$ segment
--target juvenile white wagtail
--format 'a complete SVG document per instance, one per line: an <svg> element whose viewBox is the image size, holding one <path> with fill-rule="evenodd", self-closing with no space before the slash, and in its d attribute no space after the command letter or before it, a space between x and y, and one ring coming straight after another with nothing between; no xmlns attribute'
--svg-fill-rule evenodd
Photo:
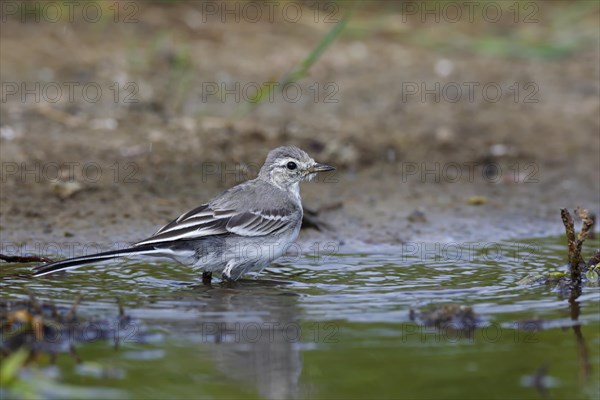
<svg viewBox="0 0 600 400"><path fill-rule="evenodd" d="M302 150L294 146L278 147L270 152L257 177L227 190L210 201L186 213L159 229L153 236L136 243L132 247L48 263L34 268L34 276L40 276L97 262L110 260L120 256L149 256L170 258L203 271L203 279L209 279L213 272L222 274L224 280L232 281L249 271L260 271L276 258L280 257L298 236L303 216L303 211L299 190L299 181L312 179L318 172L333 170L334 166L317 163Z"/></svg>

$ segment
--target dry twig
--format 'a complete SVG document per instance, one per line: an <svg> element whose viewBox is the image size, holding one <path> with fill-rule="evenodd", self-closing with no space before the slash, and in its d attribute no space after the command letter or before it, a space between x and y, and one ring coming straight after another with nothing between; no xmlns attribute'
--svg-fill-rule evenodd
<svg viewBox="0 0 600 400"><path fill-rule="evenodd" d="M595 222L587 210L578 207L575 211L576 215L584 222L576 239L575 235L574 222L572 216L566 208L561 209L561 216L566 232L568 244L568 257L570 268L571 281L570 283L571 295L570 297L572 301L577 298L581 292L582 272L582 268L586 266L582 258L581 254L583 242L586 240Z"/></svg>

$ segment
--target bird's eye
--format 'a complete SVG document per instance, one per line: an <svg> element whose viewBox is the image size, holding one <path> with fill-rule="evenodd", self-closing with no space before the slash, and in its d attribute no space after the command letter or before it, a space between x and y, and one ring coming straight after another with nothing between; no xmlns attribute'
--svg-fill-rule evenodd
<svg viewBox="0 0 600 400"><path fill-rule="evenodd" d="M287 168L290 170L295 170L297 167L296 163L290 161L290 162L287 163Z"/></svg>

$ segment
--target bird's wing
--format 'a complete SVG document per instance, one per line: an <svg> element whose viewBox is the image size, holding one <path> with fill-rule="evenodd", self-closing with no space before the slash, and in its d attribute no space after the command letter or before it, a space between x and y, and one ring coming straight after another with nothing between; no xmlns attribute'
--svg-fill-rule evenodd
<svg viewBox="0 0 600 400"><path fill-rule="evenodd" d="M283 210L285 209L273 210L255 209L234 215L230 218L226 226L228 232L242 236L262 236L275 233L284 229L295 222L293 210Z"/></svg>
<svg viewBox="0 0 600 400"><path fill-rule="evenodd" d="M259 209L252 209L240 211L218 208L210 204L205 204L182 215L173 221L159 229L154 235L147 239L136 243L135 246L164 243L176 240L191 240L214 235L234 234L241 236L262 236L275 233L284 229L294 223L296 210L292 208L271 210Z"/></svg>

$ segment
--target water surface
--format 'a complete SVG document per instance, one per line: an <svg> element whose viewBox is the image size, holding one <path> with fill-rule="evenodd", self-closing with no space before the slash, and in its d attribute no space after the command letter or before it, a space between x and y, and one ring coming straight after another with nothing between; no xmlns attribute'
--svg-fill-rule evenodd
<svg viewBox="0 0 600 400"><path fill-rule="evenodd" d="M82 363L78 365L68 353L58 355L55 367L44 364L21 378L39 395L52 397L173 398L513 398L597 398L600 388L600 289L587 286L575 306L548 287L526 287L516 284L523 276L560 269L565 262L565 238L552 237L484 246L464 244L459 246L409 245L385 254L340 254L320 258L306 257L280 260L281 266L269 269L256 280L246 279L228 288L216 282L211 286L202 285L194 271L168 262L146 263L131 260L112 267L94 267L39 279L15 278L14 273L28 271L28 266L2 269L2 300L25 299L29 290L40 299L68 307L80 292L86 296L79 309L80 318L116 318L118 311L115 300L119 298L133 322L115 330L121 339L117 348L112 341L92 340L74 345ZM419 310L445 303L471 306L478 315L478 328L470 335L460 330L437 329L410 319L410 309ZM590 241L585 248L586 255L600 243ZM573 321L574 307L578 307L578 321Z"/></svg>

